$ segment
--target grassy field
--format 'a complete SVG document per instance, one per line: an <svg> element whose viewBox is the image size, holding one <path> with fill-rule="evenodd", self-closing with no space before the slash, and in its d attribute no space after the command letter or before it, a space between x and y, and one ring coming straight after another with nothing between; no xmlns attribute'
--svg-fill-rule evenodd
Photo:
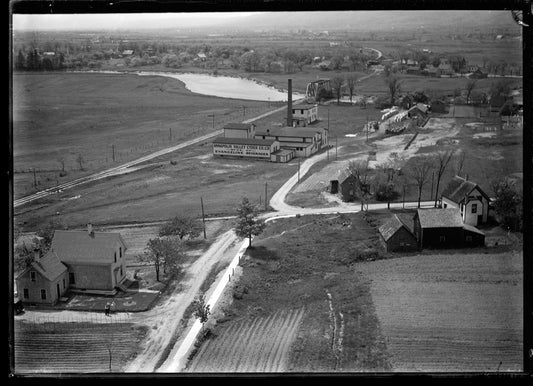
<svg viewBox="0 0 533 386"><path fill-rule="evenodd" d="M230 307L224 311L225 315L213 330L215 337L206 342L189 365L189 369L220 371L227 369L241 369L245 371L262 371L270 369L292 372L351 371L385 371L389 369L387 354L369 291L369 282L350 268L359 259L378 257L379 249L376 229L359 214L346 216L313 216L280 220L270 223L263 234L254 239L253 248L249 249L242 263L243 273L238 284L243 298L235 299ZM279 323L277 332L290 334L285 337L293 343L288 347L280 348L281 356L267 355L270 348L262 344L266 335L275 333L269 329ZM298 310L304 308L297 330L292 330ZM254 362L254 358L262 358L269 363ZM222 351L222 342L233 342ZM246 364L240 368L234 366L236 362ZM211 349L221 354L214 358Z"/></svg>
<svg viewBox="0 0 533 386"><path fill-rule="evenodd" d="M35 373L104 373L110 371L110 365L109 350L111 350L111 372L121 372L124 366L130 361L137 351L139 343L146 332L145 328L137 327L130 323L108 323L104 324L84 323L65 323L31 324L15 322L15 371L22 374ZM59 333L62 339L58 339Z"/></svg>
<svg viewBox="0 0 533 386"><path fill-rule="evenodd" d="M407 256L393 260L359 263L355 269L370 280L372 297L391 359L392 371L456 372L471 371L483 372L510 371L522 371L522 253L510 252L499 254L471 253L440 254L435 251L413 256Z"/></svg>
<svg viewBox="0 0 533 386"><path fill-rule="evenodd" d="M244 105L248 115L266 111L269 103L227 99L197 95L189 92L180 81L161 77L89 73L26 73L13 75L13 142L14 192L16 198L35 191L33 171L35 167L37 186L39 190L97 170L116 165L213 130L213 121L210 115L215 114L215 129L220 128L227 122L242 120ZM61 177L61 156L65 161L65 170L69 175ZM83 157L83 172L77 160L79 154Z"/></svg>

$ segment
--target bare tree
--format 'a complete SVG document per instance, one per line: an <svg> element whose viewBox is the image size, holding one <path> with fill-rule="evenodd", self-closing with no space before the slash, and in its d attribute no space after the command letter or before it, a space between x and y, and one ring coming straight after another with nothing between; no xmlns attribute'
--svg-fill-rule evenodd
<svg viewBox="0 0 533 386"><path fill-rule="evenodd" d="M469 79L466 84L465 88L466 94L466 101L468 105L470 102L470 96L472 92L476 86L477 82L477 79Z"/></svg>
<svg viewBox="0 0 533 386"><path fill-rule="evenodd" d="M448 150L446 151L442 151L438 152L436 156L436 160L435 164L437 168L437 180L435 194L435 202L434 206L437 207L437 203L439 190L440 181L447 167L453 156L454 152L453 150Z"/></svg>
<svg viewBox="0 0 533 386"><path fill-rule="evenodd" d="M363 210L365 202L370 195L370 176L369 159L354 161L350 161L348 167L349 172L354 176L356 181L355 188L358 194L361 199L361 210Z"/></svg>
<svg viewBox="0 0 533 386"><path fill-rule="evenodd" d="M80 169L80 170L84 171L83 164L85 161L82 155L80 153L76 159L77 163L78 162Z"/></svg>
<svg viewBox="0 0 533 386"><path fill-rule="evenodd" d="M337 98L337 104L339 104L343 86L344 82L344 79L340 77L334 77L331 81L331 86L334 91Z"/></svg>
<svg viewBox="0 0 533 386"><path fill-rule="evenodd" d="M61 171L64 172L65 172L65 157L62 156L58 158L58 161L61 165Z"/></svg>
<svg viewBox="0 0 533 386"><path fill-rule="evenodd" d="M350 101L351 103L357 81L357 78L355 74L348 74L346 78L346 84L349 91Z"/></svg>
<svg viewBox="0 0 533 386"><path fill-rule="evenodd" d="M418 156L413 159L413 167L407 172L410 176L415 182L417 186L418 190L418 208L420 208L420 204L422 192L424 185L428 182L431 169L433 168L433 161L431 157L427 156Z"/></svg>
<svg viewBox="0 0 533 386"><path fill-rule="evenodd" d="M455 167L454 171L456 176L457 174L459 177L465 165L466 161L466 152L464 151L459 151L455 158Z"/></svg>
<svg viewBox="0 0 533 386"><path fill-rule="evenodd" d="M385 78L385 82L389 90L389 91L391 98L391 104L395 105L394 104L395 97L401 92L401 86L402 82L401 81L397 76L391 75Z"/></svg>

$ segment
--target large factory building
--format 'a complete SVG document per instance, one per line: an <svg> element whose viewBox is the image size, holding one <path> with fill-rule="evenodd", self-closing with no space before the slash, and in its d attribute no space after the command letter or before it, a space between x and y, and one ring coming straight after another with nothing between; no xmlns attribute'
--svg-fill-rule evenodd
<svg viewBox="0 0 533 386"><path fill-rule="evenodd" d="M317 105L292 106L292 86L291 79L288 79L288 88L287 120L284 127L274 127L267 129L256 129L256 125L249 123L229 123L224 126L224 136L216 138L213 142L213 156L231 157L267 160L274 162L288 162L295 157L308 157L328 146L328 131L324 128L307 127L307 125L317 120ZM301 122L306 127L294 127L295 120ZM296 111L300 112L296 117L292 116Z"/></svg>
<svg viewBox="0 0 533 386"><path fill-rule="evenodd" d="M213 156L248 158L262 159L270 161L272 154L280 150L280 146L278 141L269 139L267 140L251 138L234 138L218 137L213 142Z"/></svg>

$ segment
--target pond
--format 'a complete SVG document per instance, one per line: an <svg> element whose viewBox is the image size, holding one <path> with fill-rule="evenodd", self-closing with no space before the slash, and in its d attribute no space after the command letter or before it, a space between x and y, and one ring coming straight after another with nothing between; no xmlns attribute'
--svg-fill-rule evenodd
<svg viewBox="0 0 533 386"><path fill-rule="evenodd" d="M186 88L192 92L200 94L226 98L240 99L262 101L287 101L287 92L270 87L266 85L260 84L252 80L236 77L216 76L205 74L183 73L149 72L139 72L138 75L147 76L164 76L180 80L184 83ZM304 97L304 95L293 92L292 97L293 101Z"/></svg>

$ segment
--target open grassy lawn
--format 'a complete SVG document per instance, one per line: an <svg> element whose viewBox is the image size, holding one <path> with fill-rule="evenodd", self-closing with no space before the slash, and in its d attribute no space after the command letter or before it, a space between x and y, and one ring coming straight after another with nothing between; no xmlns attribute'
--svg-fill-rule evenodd
<svg viewBox="0 0 533 386"><path fill-rule="evenodd" d="M263 234L254 239L253 248L249 249L241 263L243 272L238 285L242 295L225 311L224 323L218 323L214 330L216 336L192 363L191 371L208 368L214 371L217 362L221 367L217 370L222 371L238 359L233 356L242 355L246 344L251 346L260 341L261 332L268 333L268 328L281 313L290 315L303 308L304 312L287 356L281 368L285 371L309 372L332 371L386 371L390 369L386 350L369 291L369 282L350 268L357 259L376 258L380 252L376 229L366 221L361 214L342 216L310 216L272 221ZM209 347L216 349L218 338L232 343L230 351L210 362ZM249 331L238 346L231 337ZM291 319L287 318L287 329L291 326ZM254 370L262 371L261 362ZM247 366L245 371L253 371L254 367ZM255 324L255 332L249 328Z"/></svg>
<svg viewBox="0 0 533 386"><path fill-rule="evenodd" d="M35 191L33 169L36 169L37 188L40 190L91 172L116 165L213 130L213 119L209 115L215 114L215 129L219 129L227 122L242 121L243 106L247 106L246 115L261 113L268 109L268 103L218 98L199 95L189 92L182 83L174 79L130 74L72 73L26 73L13 75L13 142L14 192L16 198ZM64 158L66 177L58 176L62 168L59 158ZM79 154L83 157L83 172L77 160Z"/></svg>

